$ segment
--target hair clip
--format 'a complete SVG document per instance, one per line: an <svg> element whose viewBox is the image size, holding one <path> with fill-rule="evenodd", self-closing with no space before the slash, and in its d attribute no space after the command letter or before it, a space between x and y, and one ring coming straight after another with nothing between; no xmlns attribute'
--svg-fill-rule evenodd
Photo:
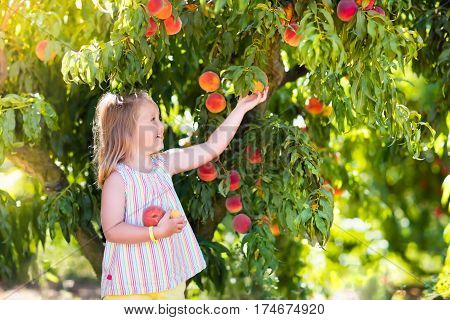
<svg viewBox="0 0 450 320"><path fill-rule="evenodd" d="M123 104L124 100L122 96L120 94L116 94L115 97L116 101L116 105L118 106Z"/></svg>

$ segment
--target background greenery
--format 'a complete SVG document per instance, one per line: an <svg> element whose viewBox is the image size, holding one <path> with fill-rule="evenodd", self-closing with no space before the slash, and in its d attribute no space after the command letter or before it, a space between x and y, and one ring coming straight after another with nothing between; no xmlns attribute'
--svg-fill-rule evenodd
<svg viewBox="0 0 450 320"><path fill-rule="evenodd" d="M204 141L235 105L238 96L252 91L252 82L266 72L270 84L269 100L248 114L232 143L216 163L220 178L211 183L200 182L194 171L174 176L174 183L209 265L189 287L188 298L251 299L355 298L374 299L437 299L449 297L450 242L449 211L450 178L448 157L450 118L448 113L450 62L448 1L375 1L387 12L385 17L360 9L350 23L341 22L336 15L337 1L291 1L295 10L291 22L297 23L302 37L298 47L291 47L282 40L286 27L280 22L289 1L188 1L171 1L183 24L180 34L167 36L161 23L155 37L144 37L149 19L145 1L131 0L117 1L0 1L0 188L0 282L2 290L23 290L22 284L44 288L52 283L62 297L97 298L68 290L74 287L68 280L98 284L88 290L98 290L103 246L99 220L100 190L96 189L92 155L92 122L97 100L105 90L125 93L137 88L147 90L159 104L166 127L165 148L178 147L180 138L187 145ZM234 167L244 180L237 192L243 197L244 209L254 224L248 235L235 234L223 203L228 193L226 173ZM227 97L227 110L211 115L204 107L206 96L197 83L199 75L208 69L220 74L223 81L219 91ZM304 107L313 96L334 109L330 117L309 114ZM259 165L249 165L242 150L246 144L261 149L264 161ZM43 39L49 40L44 61L38 59L34 48ZM298 129L299 116L306 122L307 131ZM334 188L323 187L326 179ZM273 232L276 224L281 234Z"/></svg>

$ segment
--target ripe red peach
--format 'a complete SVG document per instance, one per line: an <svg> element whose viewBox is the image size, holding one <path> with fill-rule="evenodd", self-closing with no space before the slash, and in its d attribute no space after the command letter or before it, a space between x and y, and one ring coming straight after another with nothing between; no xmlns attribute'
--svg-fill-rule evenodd
<svg viewBox="0 0 450 320"><path fill-rule="evenodd" d="M252 148L251 146L247 146L246 149L247 155L247 159L249 163L253 164L257 164L262 162L262 160L261 153L259 149L255 149L254 153L253 151L252 153Z"/></svg>
<svg viewBox="0 0 450 320"><path fill-rule="evenodd" d="M315 97L313 97L309 99L309 103L305 106L305 108L309 113L314 114L316 115L321 113L323 110L323 106L322 102Z"/></svg>
<svg viewBox="0 0 450 320"><path fill-rule="evenodd" d="M239 194L237 195L233 195L228 197L225 201L225 206L227 210L231 213L236 213L243 209L242 208L242 203L240 195Z"/></svg>
<svg viewBox="0 0 450 320"><path fill-rule="evenodd" d="M179 17L178 16L176 20L172 14L171 16L164 20L164 24L166 32L168 35L172 35L176 34L181 30L182 24L181 18Z"/></svg>
<svg viewBox="0 0 450 320"><path fill-rule="evenodd" d="M149 21L149 25L146 31L146 37L150 37L154 35L157 31L158 30L158 26L156 22L153 18L150 18Z"/></svg>
<svg viewBox="0 0 450 320"><path fill-rule="evenodd" d="M279 236L280 234L280 230L278 224L271 224L270 227L270 229L273 235L275 236Z"/></svg>
<svg viewBox="0 0 450 320"><path fill-rule="evenodd" d="M215 166L212 162L209 162L197 168L197 174L200 179L206 182L214 181L217 177L218 173Z"/></svg>
<svg viewBox="0 0 450 320"><path fill-rule="evenodd" d="M199 84L202 89L207 92L212 92L217 90L220 86L220 79L218 75L214 72L210 71L205 71L207 72L202 73L198 79Z"/></svg>
<svg viewBox="0 0 450 320"><path fill-rule="evenodd" d="M232 224L235 231L243 234L248 232L252 225L251 220L246 214L242 213L240 213L233 218Z"/></svg>
<svg viewBox="0 0 450 320"><path fill-rule="evenodd" d="M240 185L240 176L238 171L233 169L234 170L231 170L229 174L230 180L230 191L234 191L238 189Z"/></svg>
<svg viewBox="0 0 450 320"><path fill-rule="evenodd" d="M150 15L155 15L160 12L163 8L163 0L149 0L147 5Z"/></svg>
<svg viewBox="0 0 450 320"><path fill-rule="evenodd" d="M205 103L208 110L213 113L218 113L224 110L226 106L226 101L223 95L219 93L214 92L214 93L209 94L207 98Z"/></svg>
<svg viewBox="0 0 450 320"><path fill-rule="evenodd" d="M164 0L163 3L163 8L157 13L154 15L159 19L160 19L164 20L170 17L172 13L172 5L169 0Z"/></svg>
<svg viewBox="0 0 450 320"><path fill-rule="evenodd" d="M337 15L339 19L345 22L350 21L356 13L358 9L358 7L354 0L342 0L338 3L337 8Z"/></svg>
<svg viewBox="0 0 450 320"><path fill-rule="evenodd" d="M159 222L159 220L163 217L164 213L164 211L161 207L155 206L151 206L147 208L146 208L143 213L142 218L144 226L148 227L151 226L156 226Z"/></svg>
<svg viewBox="0 0 450 320"><path fill-rule="evenodd" d="M36 44L35 52L39 60L44 61L45 61L45 50L49 43L49 40L45 39L40 41L39 41L37 45ZM52 50L48 59L48 61L49 61L53 60L56 56L56 52Z"/></svg>
<svg viewBox="0 0 450 320"><path fill-rule="evenodd" d="M265 87L264 83L258 80L255 79L253 80L254 88L253 92L261 92L263 91ZM267 84L268 84L268 79L266 74L264 72L264 77Z"/></svg>
<svg viewBox="0 0 450 320"><path fill-rule="evenodd" d="M284 34L283 38L285 42L291 46L297 47L301 39L301 35L296 33L299 27L298 24L292 23L290 24L289 24L284 33Z"/></svg>

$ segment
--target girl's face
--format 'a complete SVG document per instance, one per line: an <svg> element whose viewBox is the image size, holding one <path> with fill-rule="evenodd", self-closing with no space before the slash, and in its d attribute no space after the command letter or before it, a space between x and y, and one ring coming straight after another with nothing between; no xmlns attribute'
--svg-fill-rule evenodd
<svg viewBox="0 0 450 320"><path fill-rule="evenodd" d="M159 110L157 106L153 103L147 100L141 102L139 109L139 115L137 121L137 130L135 138L136 144L139 152L144 152L146 156L157 152L164 148L163 138L164 136L164 125L160 118Z"/></svg>

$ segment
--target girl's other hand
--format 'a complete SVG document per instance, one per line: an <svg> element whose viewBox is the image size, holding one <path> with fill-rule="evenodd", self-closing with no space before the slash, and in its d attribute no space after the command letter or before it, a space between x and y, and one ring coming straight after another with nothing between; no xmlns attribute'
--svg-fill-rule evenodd
<svg viewBox="0 0 450 320"><path fill-rule="evenodd" d="M261 92L256 92L252 94L240 98L237 103L236 107L243 108L246 112L252 109L257 105L265 101L267 97L269 86L268 86Z"/></svg>
<svg viewBox="0 0 450 320"><path fill-rule="evenodd" d="M175 233L180 233L185 225L187 224L187 221L184 215L180 217L176 218L170 218L170 213L166 212L164 215L161 219L158 224L154 229L155 234L155 238L161 238L168 237Z"/></svg>

